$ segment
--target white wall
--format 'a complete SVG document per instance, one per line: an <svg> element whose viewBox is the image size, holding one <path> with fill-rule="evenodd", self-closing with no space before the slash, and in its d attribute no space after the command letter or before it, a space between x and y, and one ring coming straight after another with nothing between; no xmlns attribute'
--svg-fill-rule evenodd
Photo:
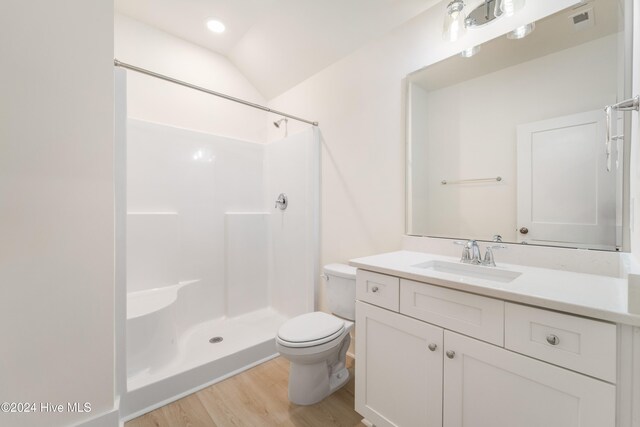
<svg viewBox="0 0 640 427"><path fill-rule="evenodd" d="M322 150L322 237L321 263L343 262L351 258L399 248L405 225L404 122L404 77L411 72L456 53L466 47L486 41L521 25L548 15L576 2L570 0L541 0L528 2L524 10L510 18L506 18L466 36L455 43L444 43L441 35L445 1L441 3L383 37L372 42L271 101L269 106L313 120L318 120L323 137ZM290 122L290 131L306 125ZM273 129L269 129L270 137L276 135Z"/></svg>
<svg viewBox="0 0 640 427"><path fill-rule="evenodd" d="M111 410L114 404L114 302L113 81L113 4L108 1L61 0L57 2L10 0L3 2L0 17L0 94L0 323L3 327L0 355L0 402L51 402L65 404L65 413L0 414L0 425L23 426L54 426L74 424ZM91 402L91 413L66 413L66 402Z"/></svg>
<svg viewBox="0 0 640 427"><path fill-rule="evenodd" d="M319 135L317 129L310 129L273 142L267 145L265 153L266 206L270 214L271 268L270 274L272 307L284 315L291 317L313 310L315 286L319 280L318 259L319 171ZM287 195L289 204L286 210L275 209L275 201L281 192Z"/></svg>
<svg viewBox="0 0 640 427"><path fill-rule="evenodd" d="M426 93L422 89L412 94L412 103L418 107L417 97L424 96L422 108L412 110L412 123L428 123L426 135L413 134L412 147L420 151L413 153L412 165L420 178L415 180L413 199L416 205L412 213L416 221L411 229L412 234L461 238L465 237L489 240L497 233L506 241L516 242L517 216L517 172L516 167L517 125L590 111L602 110L602 106L616 102L617 86L617 68L610 65L617 62L618 34L608 36L447 87ZM502 182L468 186L444 186L439 183L444 179L451 180L501 176ZM418 221L428 216L429 221Z"/></svg>
<svg viewBox="0 0 640 427"><path fill-rule="evenodd" d="M200 47L123 15L115 14L115 57L121 61L200 86L259 104L266 104L265 99L228 59L221 55ZM196 130L248 141L264 143L266 139L266 119L267 113L204 93L128 70L128 117Z"/></svg>
<svg viewBox="0 0 640 427"><path fill-rule="evenodd" d="M629 181L630 179L630 242L631 250L636 259L640 261L640 216L640 175L640 113L631 113L632 124L631 127L632 133ZM633 51L632 94L635 95L640 93L640 31L633 31ZM640 28L640 1L633 0L633 26L634 30Z"/></svg>

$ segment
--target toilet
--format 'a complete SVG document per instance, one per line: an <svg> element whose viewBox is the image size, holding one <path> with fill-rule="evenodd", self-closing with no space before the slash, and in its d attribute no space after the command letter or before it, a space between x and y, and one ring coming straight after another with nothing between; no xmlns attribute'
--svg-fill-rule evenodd
<svg viewBox="0 0 640 427"><path fill-rule="evenodd" d="M341 264L329 264L324 267L324 274L327 281L327 292L329 308L333 314L322 312L307 313L288 320L280 328L276 337L276 347L281 356L290 361L288 396L291 402L300 405L310 405L320 401L347 383L349 375L346 365L346 354L351 341L350 334L355 316L355 288L356 268Z"/></svg>

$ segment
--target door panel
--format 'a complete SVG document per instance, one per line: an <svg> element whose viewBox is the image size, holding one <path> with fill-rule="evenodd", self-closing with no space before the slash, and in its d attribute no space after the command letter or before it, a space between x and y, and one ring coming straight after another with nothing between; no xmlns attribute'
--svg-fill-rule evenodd
<svg viewBox="0 0 640 427"><path fill-rule="evenodd" d="M445 351L455 351L455 356L451 359L444 357L444 427L615 427L615 403L616 391L613 385L502 349L449 331L445 331Z"/></svg>
<svg viewBox="0 0 640 427"><path fill-rule="evenodd" d="M519 242L580 246L607 249L616 249L616 162L610 172L606 171L605 132L605 116L602 109L518 126L518 228L527 228L527 234L517 232Z"/></svg>
<svg viewBox="0 0 640 427"><path fill-rule="evenodd" d="M442 427L442 385L443 329L358 301L356 305L356 393L355 398L356 410L367 419L378 427L389 426L415 426ZM436 344L435 352L428 349L430 344Z"/></svg>

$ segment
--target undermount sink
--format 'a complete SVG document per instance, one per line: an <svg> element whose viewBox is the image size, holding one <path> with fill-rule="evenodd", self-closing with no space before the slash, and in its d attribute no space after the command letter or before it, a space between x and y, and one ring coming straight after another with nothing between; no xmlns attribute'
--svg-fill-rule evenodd
<svg viewBox="0 0 640 427"><path fill-rule="evenodd" d="M506 270L497 268L478 265L474 265L437 260L433 260L414 265L411 267L426 269L434 271L460 275L463 276L481 279L508 283L514 280L522 274L521 272Z"/></svg>

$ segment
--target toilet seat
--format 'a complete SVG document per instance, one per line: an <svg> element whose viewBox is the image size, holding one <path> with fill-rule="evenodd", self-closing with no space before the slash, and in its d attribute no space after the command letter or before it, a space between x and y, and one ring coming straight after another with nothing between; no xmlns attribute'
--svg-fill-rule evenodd
<svg viewBox="0 0 640 427"><path fill-rule="evenodd" d="M297 348L303 348L316 346L330 342L342 336L345 330L345 322L336 317L323 312L315 312L302 315L289 320L282 325L278 332L277 339L280 344L286 347Z"/></svg>
<svg viewBox="0 0 640 427"><path fill-rule="evenodd" d="M282 339L279 335L277 338L278 343L285 347L296 348L306 348L318 346L324 344L329 343L334 340L343 336L345 328L344 329L344 325L340 330L333 334L327 337L317 340L301 342L293 342Z"/></svg>

